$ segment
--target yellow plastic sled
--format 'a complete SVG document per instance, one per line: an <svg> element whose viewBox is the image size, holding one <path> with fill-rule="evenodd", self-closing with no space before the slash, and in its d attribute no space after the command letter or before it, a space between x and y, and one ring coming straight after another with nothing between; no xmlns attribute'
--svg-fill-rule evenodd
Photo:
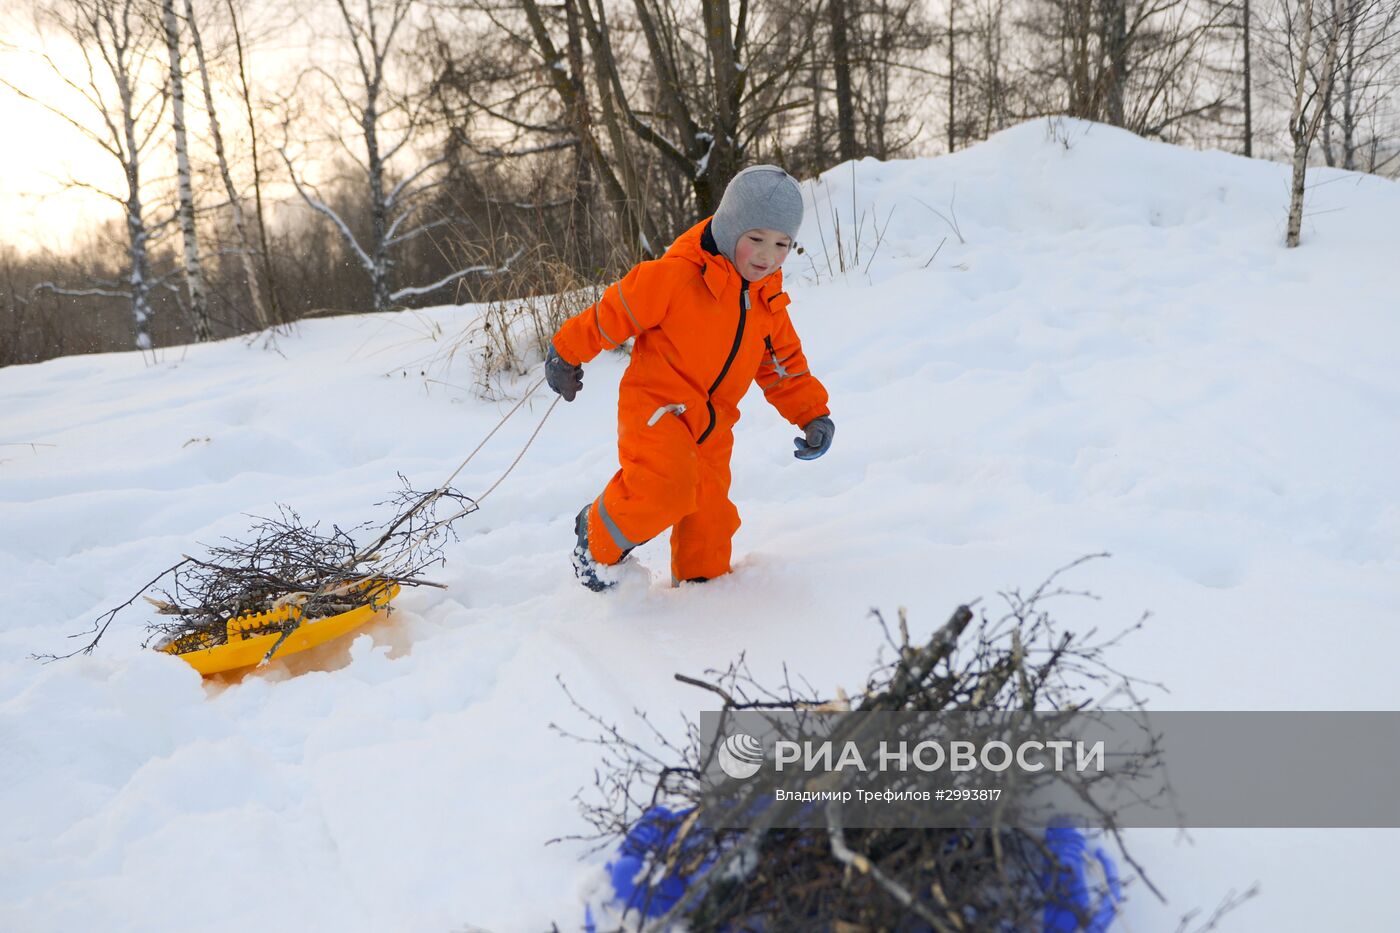
<svg viewBox="0 0 1400 933"><path fill-rule="evenodd" d="M222 644L208 645L209 637L201 633L187 635L158 646L158 650L179 656L205 676L258 665L281 636L280 626L301 616L301 606L288 605L270 611L227 619L227 641ZM353 630L387 610L388 604L401 590L398 584L385 584L381 581L368 581L365 586L372 596L369 603L335 615L303 621L278 647L275 657L279 658L312 648Z"/></svg>

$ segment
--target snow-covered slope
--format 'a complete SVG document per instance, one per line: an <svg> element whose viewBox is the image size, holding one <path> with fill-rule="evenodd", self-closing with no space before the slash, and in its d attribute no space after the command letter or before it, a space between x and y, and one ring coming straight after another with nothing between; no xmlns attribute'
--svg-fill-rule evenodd
<svg viewBox="0 0 1400 933"><path fill-rule="evenodd" d="M635 706L671 730L709 703L670 675L725 665L742 651L761 680L787 664L823 691L860 684L881 642L867 610L906 606L916 633L928 633L960 602L1034 584L1077 556L1107 549L1115 557L1082 566L1069 582L1103 598L1060 603L1061 624L1112 630L1155 614L1111 659L1121 670L1170 688L1149 697L1161 709L1392 709L1400 698L1392 670L1400 639L1400 366L1400 185L1349 173L1314 170L1302 250L1284 250L1285 167L1153 144L1099 125L1034 122L948 158L841 166L811 185L803 254L788 261L794 314L814 369L831 390L838 433L830 455L808 464L790 457L792 430L754 393L737 430L733 492L743 515L733 576L707 585L670 589L664 538L637 552L646 569L603 598L579 588L567 567L572 517L615 469L614 409L622 356L592 363L580 400L557 408L519 468L461 528L437 577L448 589L405 592L391 621L228 686L205 686L183 662L143 650L140 611L115 624L96 655L41 667L26 655L53 651L161 569L285 502L306 517L346 525L372 517L400 471L424 489L442 480L510 406L477 398L464 354L447 366L442 352L475 314L471 307L306 322L273 353L240 340L164 352L154 366L135 354L86 356L0 370L0 923L4 930L342 929L347 931L571 928L603 859L548 840L583 828L570 795L592 780L593 752L548 728L586 729L555 680L600 714L627 727ZM1130 834L1169 905L1137 887L1127 913L1132 930L1173 929L1177 915L1258 879L1263 889L1226 930L1389 930L1400 918L1390 891L1400 833L1216 831ZM479 493L509 464L549 402L543 392L481 452L457 485ZM849 272L838 272L837 213Z"/></svg>

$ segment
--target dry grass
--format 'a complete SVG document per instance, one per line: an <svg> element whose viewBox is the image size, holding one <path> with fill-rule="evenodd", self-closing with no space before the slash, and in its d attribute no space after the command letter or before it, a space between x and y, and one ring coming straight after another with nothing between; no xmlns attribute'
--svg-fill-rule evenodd
<svg viewBox="0 0 1400 933"><path fill-rule="evenodd" d="M476 392L487 399L505 397L504 383L527 374L529 368L543 359L551 338L565 320L599 300L607 282L589 281L555 254L548 244L538 244L526 249L500 272L477 284L477 311L456 336L449 336L447 345L434 362L434 369L447 369L458 356L466 356ZM497 248L508 256L514 249Z"/></svg>

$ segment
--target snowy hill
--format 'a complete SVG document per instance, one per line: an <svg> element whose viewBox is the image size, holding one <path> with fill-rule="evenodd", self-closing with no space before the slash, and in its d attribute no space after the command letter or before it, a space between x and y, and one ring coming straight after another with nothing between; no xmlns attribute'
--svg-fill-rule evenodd
<svg viewBox="0 0 1400 933"><path fill-rule="evenodd" d="M134 353L67 358L0 371L0 794L0 930L342 929L347 931L574 928L603 858L548 839L583 829L571 795L592 780L593 750L558 737L548 724L586 728L555 682L557 674L587 707L625 726L638 706L666 729L710 704L670 675L725 665L743 650L760 680L788 665L822 691L859 686L881 643L867 611L907 606L915 634L927 634L960 602L1035 583L1081 554L1112 551L1067 581L1103 598L1060 603L1062 625L1115 631L1154 614L1111 658L1117 668L1171 689L1147 694L1155 709L1394 709L1400 575L1400 270L1400 184L1337 171L1314 170L1302 249L1283 250L1286 167L1151 143L1100 125L1034 122L946 158L840 166L812 184L802 254L787 263L793 315L814 370L830 388L837 435L830 455L809 464L791 458L791 429L752 392L737 430L733 493L744 518L730 578L670 589L664 539L639 549L640 572L603 598L579 588L567 566L573 516L615 469L616 353L591 364L580 400L558 407L520 466L461 530L436 578L449 589L405 592L391 621L233 684L206 686L183 662L145 650L139 609L117 622L95 655L41 667L26 656L55 650L164 567L287 503L307 518L348 525L371 517L401 471L422 489L440 483L510 406L476 398L465 354L446 366L444 350L476 311L472 307L305 322L272 353L240 340L164 351L153 366ZM1231 916L1224 930L1382 930L1400 921L1389 887L1400 861L1397 832L1197 831L1188 845L1174 833L1138 831L1128 837L1170 904L1136 887L1126 916L1133 931L1173 929L1180 913L1260 880L1262 895ZM487 488L511 462L549 402L543 389L456 481L469 495ZM836 217L850 268L839 273Z"/></svg>

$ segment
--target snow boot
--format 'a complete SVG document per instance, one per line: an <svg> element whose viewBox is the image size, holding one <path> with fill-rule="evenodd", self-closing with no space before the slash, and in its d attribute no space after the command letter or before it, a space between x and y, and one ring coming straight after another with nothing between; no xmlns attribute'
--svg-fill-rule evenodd
<svg viewBox="0 0 1400 933"><path fill-rule="evenodd" d="M571 559L575 575L584 586L595 592L602 592L615 586L618 581L613 569L616 565L607 565L597 562L591 554L588 544L588 533L587 520L591 504L584 506L575 519L576 544ZM619 564L626 560L632 549L623 551Z"/></svg>

